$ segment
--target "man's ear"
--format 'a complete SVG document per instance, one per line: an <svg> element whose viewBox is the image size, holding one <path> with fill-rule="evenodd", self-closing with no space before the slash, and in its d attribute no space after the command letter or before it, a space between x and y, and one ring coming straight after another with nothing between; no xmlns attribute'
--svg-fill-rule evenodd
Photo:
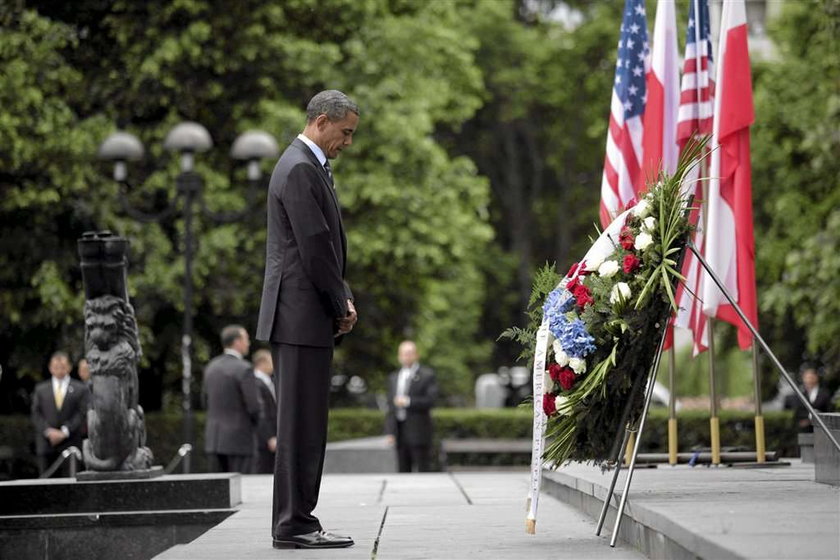
<svg viewBox="0 0 840 560"><path fill-rule="evenodd" d="M323 131L329 122L329 117L325 114L320 114L315 121L316 126L319 131Z"/></svg>

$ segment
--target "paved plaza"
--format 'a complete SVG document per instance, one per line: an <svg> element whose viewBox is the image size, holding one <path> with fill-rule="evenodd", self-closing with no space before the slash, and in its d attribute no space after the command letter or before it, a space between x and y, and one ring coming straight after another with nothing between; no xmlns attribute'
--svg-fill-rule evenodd
<svg viewBox="0 0 840 560"><path fill-rule="evenodd" d="M282 557L345 559L519 559L534 559L725 558L775 558L840 559L840 488L813 482L813 467L794 460L791 466L759 469L669 466L636 470L618 547L609 548L614 508L600 537L595 536L595 520L610 476L586 465L572 465L545 475L536 535L526 535L524 525L528 475L526 471L407 474L326 474L317 513L328 530L354 537L355 547L338 550L272 550L269 529L272 477L245 475L242 482L242 503L238 512L189 544L177 546L155 557L160 560L271 559ZM617 490L621 491L623 472Z"/></svg>

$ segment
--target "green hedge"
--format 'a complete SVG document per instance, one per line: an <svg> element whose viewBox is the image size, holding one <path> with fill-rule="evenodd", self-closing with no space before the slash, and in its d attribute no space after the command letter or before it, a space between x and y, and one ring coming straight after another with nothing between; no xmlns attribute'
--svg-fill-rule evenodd
<svg viewBox="0 0 840 560"><path fill-rule="evenodd" d="M527 409L456 409L440 408L433 411L436 443L445 438L495 438L514 439L531 437L531 412ZM13 449L15 457L11 465L11 476L18 478L38 476L33 452L33 430L28 416L0 416L0 445ZM334 441L379 435L383 434L384 414L376 409L333 409L330 414L329 440ZM148 443L155 455L157 464L165 465L175 454L183 439L181 415L149 412L146 416ZM796 433L790 410L765 413L766 448L787 457L797 454ZM720 416L722 446L740 446L753 450L755 445L753 417L749 412L721 411ZM710 433L708 415L706 411L685 411L678 414L679 449L686 452L696 446L708 447ZM667 409L656 408L651 410L642 443L642 452L667 452ZM192 457L192 472L205 472L207 468L203 447L204 413L194 413L195 450ZM471 464L525 464L526 458L521 457L453 456L450 461ZM9 475L10 464L6 463L0 469L0 477Z"/></svg>

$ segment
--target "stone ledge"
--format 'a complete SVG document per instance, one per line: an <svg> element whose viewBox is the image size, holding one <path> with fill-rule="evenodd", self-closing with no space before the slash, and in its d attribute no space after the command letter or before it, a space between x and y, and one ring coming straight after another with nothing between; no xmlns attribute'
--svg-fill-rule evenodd
<svg viewBox="0 0 840 560"><path fill-rule="evenodd" d="M188 475L169 475L151 479L129 480L79 481L70 478L19 480L0 483L0 516L14 516L142 511L229 509L241 503L241 476L237 472Z"/></svg>

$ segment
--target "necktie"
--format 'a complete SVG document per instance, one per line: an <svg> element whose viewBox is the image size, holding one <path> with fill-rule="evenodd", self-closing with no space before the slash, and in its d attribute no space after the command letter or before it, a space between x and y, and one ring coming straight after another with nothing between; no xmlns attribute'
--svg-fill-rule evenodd
<svg viewBox="0 0 840 560"><path fill-rule="evenodd" d="M328 160L325 160L324 164L324 168L326 171L329 178L330 185L333 186L334 184L333 176L332 174L331 167Z"/></svg>
<svg viewBox="0 0 840 560"><path fill-rule="evenodd" d="M54 395L55 400L56 408L60 410L62 406L64 398L65 389L63 384L59 384L57 389Z"/></svg>

